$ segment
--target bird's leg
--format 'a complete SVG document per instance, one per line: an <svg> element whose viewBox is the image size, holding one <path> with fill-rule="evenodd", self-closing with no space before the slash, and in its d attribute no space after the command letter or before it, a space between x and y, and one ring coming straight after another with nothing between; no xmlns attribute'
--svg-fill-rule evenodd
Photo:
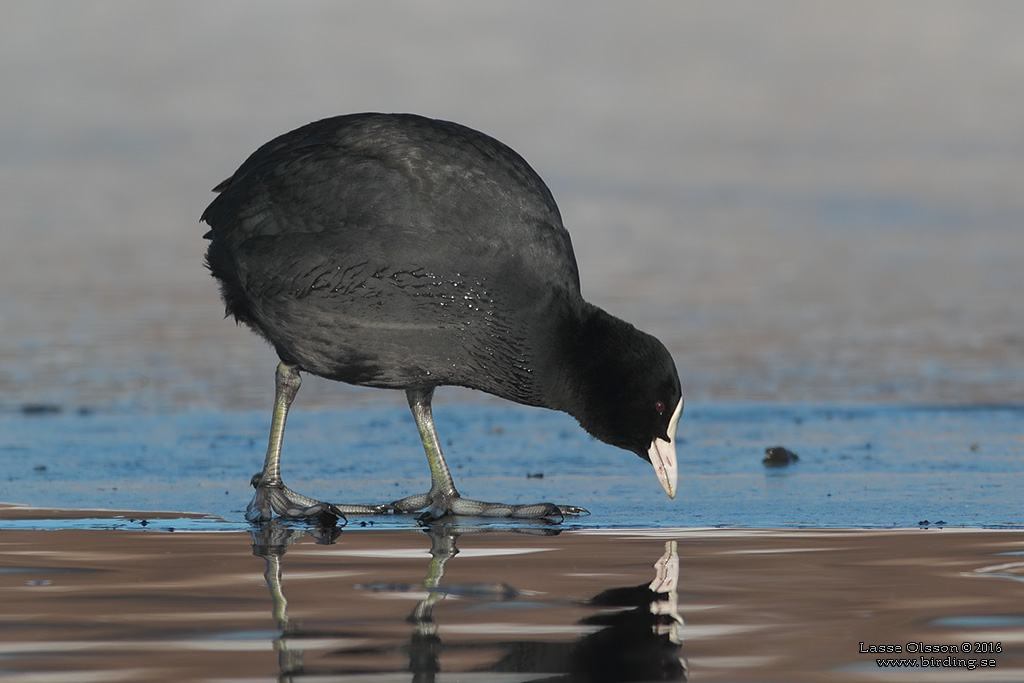
<svg viewBox="0 0 1024 683"><path fill-rule="evenodd" d="M590 514L583 508L572 506L557 506L551 503L520 505L482 502L461 497L456 489L449 469L443 455L432 417L431 402L433 393L432 389L407 389L407 398L421 437L431 474L431 487L428 493L415 495L393 502L390 507L399 512L411 512L426 509L420 520L428 521L452 514L457 515L492 517L537 518L557 517L562 518L567 515Z"/></svg>
<svg viewBox="0 0 1024 683"><path fill-rule="evenodd" d="M333 523L333 518L344 518L346 514L379 514L389 511L389 506L336 505L319 501L295 492L283 484L280 466L281 450L287 416L291 405L301 384L301 378L297 366L281 362L277 367L275 378L275 397L268 448L262 472L255 474L251 482L256 492L246 511L245 518L251 522L269 521L275 513L287 519L310 520Z"/></svg>

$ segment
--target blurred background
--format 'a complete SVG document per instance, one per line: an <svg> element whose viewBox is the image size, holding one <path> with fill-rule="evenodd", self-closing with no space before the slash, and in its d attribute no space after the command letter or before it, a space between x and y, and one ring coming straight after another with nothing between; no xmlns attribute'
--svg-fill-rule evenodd
<svg viewBox="0 0 1024 683"><path fill-rule="evenodd" d="M1024 402L1024 40L1024 4L1012 2L603 2L599 1L435 2L103 1L5 0L0 15L0 411L40 408L159 411L266 408L271 400L275 354L249 331L225 320L216 285L202 266L205 228L198 221L216 186L264 141L315 119L356 111L407 111L460 122L499 138L521 153L550 184L574 241L586 298L663 339L675 356L689 401L995 403ZM368 392L310 379L299 398L304 407L404 400L391 392Z"/></svg>

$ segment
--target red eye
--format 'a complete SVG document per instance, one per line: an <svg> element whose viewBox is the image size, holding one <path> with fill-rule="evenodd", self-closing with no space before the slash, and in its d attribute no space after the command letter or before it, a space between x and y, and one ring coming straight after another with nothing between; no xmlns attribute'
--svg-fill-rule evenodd
<svg viewBox="0 0 1024 683"><path fill-rule="evenodd" d="M664 402L660 400L655 402L654 407L656 411L660 414L664 412L666 406Z"/></svg>

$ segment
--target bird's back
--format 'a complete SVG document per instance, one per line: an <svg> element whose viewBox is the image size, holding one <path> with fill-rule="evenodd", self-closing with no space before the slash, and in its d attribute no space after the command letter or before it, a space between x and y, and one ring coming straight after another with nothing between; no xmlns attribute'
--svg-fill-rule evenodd
<svg viewBox="0 0 1024 683"><path fill-rule="evenodd" d="M501 142L457 124L407 115L358 114L314 122L264 144L217 190L220 194L202 215L211 228L207 262L220 282L229 313L253 327L274 344L282 358L316 374L359 384L404 388L412 384L461 384L487 390L525 383L555 316L579 304L579 276L570 241L548 187L521 157ZM505 396L531 404L539 401L526 386L521 396Z"/></svg>

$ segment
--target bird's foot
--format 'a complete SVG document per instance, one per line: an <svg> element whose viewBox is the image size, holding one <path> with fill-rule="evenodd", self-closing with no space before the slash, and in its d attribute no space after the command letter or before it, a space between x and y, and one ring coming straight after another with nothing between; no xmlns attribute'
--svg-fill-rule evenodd
<svg viewBox="0 0 1024 683"><path fill-rule="evenodd" d="M556 519L561 522L567 516L590 515L589 511L582 507L549 503L542 503L519 505L485 502L464 498L457 493L451 494L424 493L406 497L385 506L397 512L414 512L425 510L419 517L419 521L430 522L450 515L501 518L536 519Z"/></svg>
<svg viewBox="0 0 1024 683"><path fill-rule="evenodd" d="M295 492L280 482L264 483L262 473L256 473L250 482L256 491L246 510L245 516L247 520L254 523L270 521L276 515L287 520L303 521L323 526L333 526L340 520L345 523L347 514L371 515L389 513L394 509L389 505L337 505L320 501Z"/></svg>

